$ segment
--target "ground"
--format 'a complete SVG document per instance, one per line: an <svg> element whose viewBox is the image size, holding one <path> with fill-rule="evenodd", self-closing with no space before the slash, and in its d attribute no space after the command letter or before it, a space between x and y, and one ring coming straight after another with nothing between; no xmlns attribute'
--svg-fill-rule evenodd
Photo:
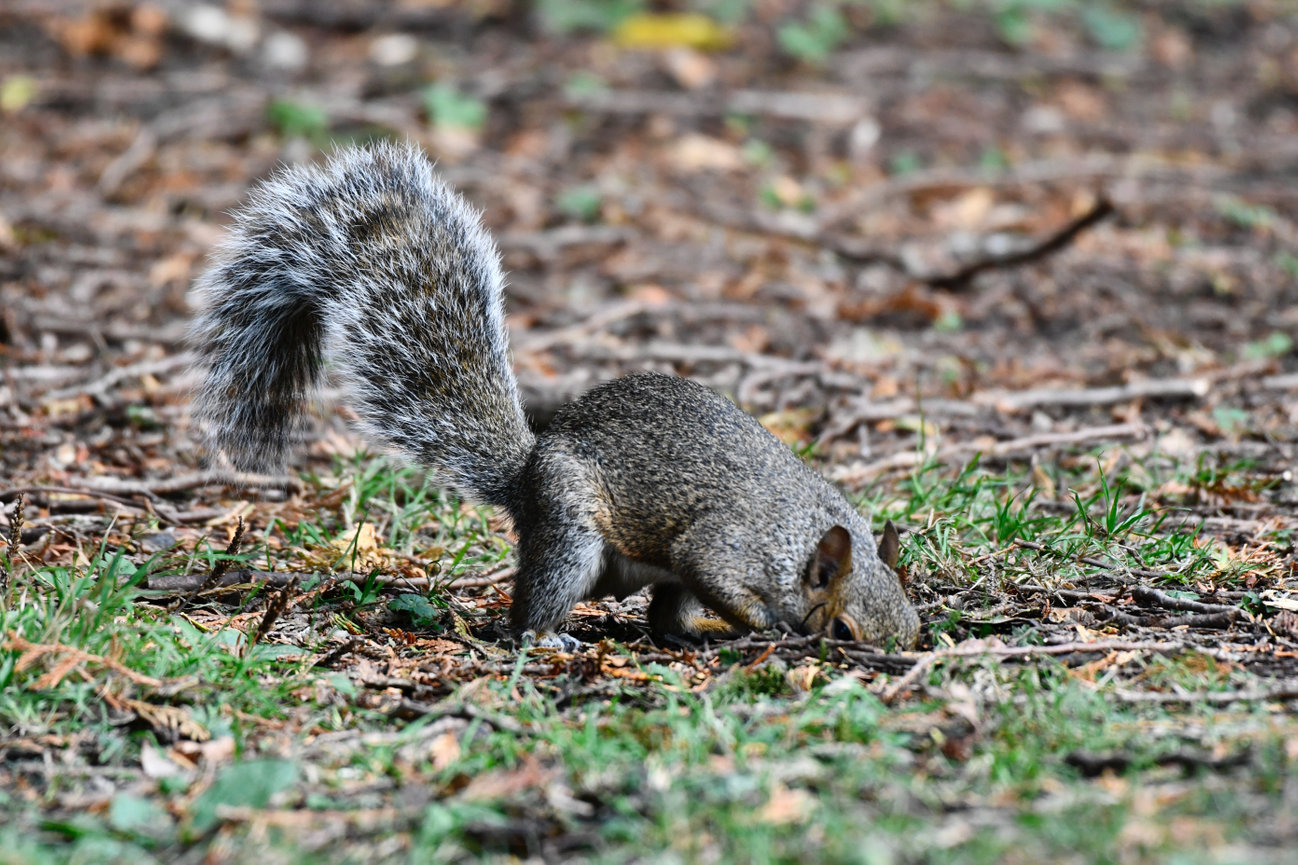
<svg viewBox="0 0 1298 865"><path fill-rule="evenodd" d="M1298 19L1287 2L700 0L405 2L118 3L10 0L0 17L0 862L639 861L722 862L1286 862L1298 839L1298 568L1293 464L1298 442ZM574 654L516 648L506 631L514 537L500 515L450 497L422 472L365 449L326 397L287 477L239 477L208 464L189 416L188 289L249 186L282 163L314 160L333 145L382 137L419 142L484 214L505 255L515 367L536 422L591 384L642 367L690 375L731 396L849 493L880 529L887 518L903 529L902 569L924 627L915 652L772 633L691 647L655 644L643 625L643 598L581 605L568 626L587 646Z"/></svg>

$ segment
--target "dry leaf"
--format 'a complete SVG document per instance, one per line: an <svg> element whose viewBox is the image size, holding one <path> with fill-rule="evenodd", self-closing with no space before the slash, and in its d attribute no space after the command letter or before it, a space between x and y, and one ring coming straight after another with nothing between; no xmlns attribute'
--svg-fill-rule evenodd
<svg viewBox="0 0 1298 865"><path fill-rule="evenodd" d="M181 707L165 704L156 704L129 698L119 698L121 704L130 711L134 712L139 719L151 727L160 740L166 741L187 740L202 742L210 740L210 733L204 726L193 719L187 710Z"/></svg>
<svg viewBox="0 0 1298 865"><path fill-rule="evenodd" d="M548 785L557 779L561 772L557 769L544 767L534 756L527 755L517 769L491 772L473 778L460 794L464 799L480 801L507 798L527 790Z"/></svg>
<svg viewBox="0 0 1298 865"><path fill-rule="evenodd" d="M624 19L612 34L612 41L620 47L638 49L658 49L678 47L685 47L703 50L718 50L727 47L731 40L730 34L719 23L704 15L696 13L677 13L673 14L637 14Z"/></svg>
<svg viewBox="0 0 1298 865"><path fill-rule="evenodd" d="M379 569L390 569L396 554L393 550L383 547L382 540L373 524L367 522L359 524L356 530L333 539L327 546L310 550L304 554L307 564L313 567L326 568L341 567L361 572Z"/></svg>
<svg viewBox="0 0 1298 865"><path fill-rule="evenodd" d="M233 758L236 748L236 744L232 736L225 736L203 742L188 740L182 740L176 743L167 753L174 759L178 757L195 765L201 762L205 762L210 765L214 765L227 762Z"/></svg>
<svg viewBox="0 0 1298 865"><path fill-rule="evenodd" d="M815 410L810 408L792 408L768 413L759 417L759 422L784 443L795 447L803 443L810 435L810 426L819 413Z"/></svg>
<svg viewBox="0 0 1298 865"><path fill-rule="evenodd" d="M803 692L810 691L820 673L820 665L815 662L809 662L790 670L786 675L787 681L796 689Z"/></svg>
<svg viewBox="0 0 1298 865"><path fill-rule="evenodd" d="M1285 594L1283 595L1275 589L1269 589L1261 592L1260 597L1267 606L1282 610L1293 612L1298 612L1298 598Z"/></svg>
<svg viewBox="0 0 1298 865"><path fill-rule="evenodd" d="M985 221L995 201L992 191L986 187L976 187L953 200L934 207L933 215L935 223L946 229L961 229L970 230L980 227Z"/></svg>
<svg viewBox="0 0 1298 865"><path fill-rule="evenodd" d="M690 173L709 171L725 171L736 170L743 167L743 158L738 148L728 142L709 136L697 133L688 133L670 147L670 160L681 172Z"/></svg>
<svg viewBox="0 0 1298 865"><path fill-rule="evenodd" d="M458 737L453 733L448 731L435 738L429 745L428 757L435 769L443 770L458 760L461 754L461 749Z"/></svg>
<svg viewBox="0 0 1298 865"><path fill-rule="evenodd" d="M715 82L717 75L716 63L710 58L696 50L678 46L667 51L663 58L665 68L675 81L683 88L689 90L696 90L709 86Z"/></svg>
<svg viewBox="0 0 1298 865"><path fill-rule="evenodd" d="M153 778L172 777L185 774L194 767L187 759L184 766L173 759L169 752L161 749L146 741L142 746L141 753L141 767L146 777Z"/></svg>
<svg viewBox="0 0 1298 865"><path fill-rule="evenodd" d="M758 813L758 819L766 823L781 825L800 823L806 820L814 807L814 802L809 793L801 789L791 789L777 783L773 788L769 799Z"/></svg>

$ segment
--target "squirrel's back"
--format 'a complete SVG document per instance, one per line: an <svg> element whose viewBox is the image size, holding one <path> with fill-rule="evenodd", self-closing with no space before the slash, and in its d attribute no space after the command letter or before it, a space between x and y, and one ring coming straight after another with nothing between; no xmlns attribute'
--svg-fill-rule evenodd
<svg viewBox="0 0 1298 865"><path fill-rule="evenodd" d="M777 512L783 533L810 537L828 514L842 523L857 516L842 495L750 415L723 396L693 380L652 372L638 372L601 384L560 410L538 439L538 453L561 447L588 463L601 489L598 498L609 505L604 532L619 550L636 558L662 563L675 536L704 513L723 507L729 519L753 527L764 524Z"/></svg>
<svg viewBox="0 0 1298 865"><path fill-rule="evenodd" d="M258 186L235 216L235 224L198 286L202 310L193 332L194 345L208 372L197 396L196 414L211 444L242 470L282 469L290 442L330 360L365 435L439 471L442 480L485 502L512 508L518 475L533 442L522 411L508 353L498 249L482 225L479 214L434 174L426 156L414 145L379 144L339 151L321 166L284 168Z"/></svg>

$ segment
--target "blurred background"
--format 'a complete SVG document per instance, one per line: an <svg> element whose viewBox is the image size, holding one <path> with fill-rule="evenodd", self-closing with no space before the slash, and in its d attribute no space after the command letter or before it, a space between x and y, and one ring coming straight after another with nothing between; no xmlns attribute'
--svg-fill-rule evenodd
<svg viewBox="0 0 1298 865"><path fill-rule="evenodd" d="M530 403L539 414L599 380L645 366L696 376L734 395L792 440L867 459L914 448L925 434L1002 436L1130 419L1134 408L1059 407L1050 399L1007 404L1006 392L1121 386L1157 397L1147 419L1178 418L1192 439L1294 440L1295 407L1276 398L1293 370L1298 267L1294 220L1298 189L1298 23L1290 3L1247 0L1118 3L1105 0L614 0L150 3L9 0L0 9L0 344L2 404L75 417L104 403L105 391L129 384L135 412L184 426L186 291L248 186L282 163L310 160L343 143L386 137L419 141L451 181L483 210L505 253L516 358ZM905 414L929 399L928 428ZM1242 394L1239 382L1275 384Z"/></svg>
<svg viewBox="0 0 1298 865"><path fill-rule="evenodd" d="M0 862L585 861L967 863L1291 863L1298 833L1298 552L1298 353L1298 10L1292 0L488 0L148 2L0 1ZM417 141L480 209L504 251L514 355L528 405L539 419L591 384L643 367L688 374L735 398L870 513L903 529L901 563L932 654L904 656L765 635L683 652L647 640L643 596L580 605L568 624L591 648L567 659L518 653L503 629L514 560L502 517L443 495L420 470L369 458L335 407L305 439L288 478L253 479L207 468L189 421L189 288L249 187L280 165L321 159L332 147L380 138Z"/></svg>

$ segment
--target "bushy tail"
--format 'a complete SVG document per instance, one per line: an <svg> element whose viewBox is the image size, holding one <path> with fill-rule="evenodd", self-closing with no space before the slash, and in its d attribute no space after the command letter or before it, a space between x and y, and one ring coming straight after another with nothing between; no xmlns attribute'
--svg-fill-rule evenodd
<svg viewBox="0 0 1298 865"><path fill-rule="evenodd" d="M201 308L191 336L207 374L196 400L196 415L212 445L242 470L281 470L307 404L318 388L327 357L366 436L438 471L439 479L484 502L510 507L532 440L523 414L510 361L502 307L499 253L475 211L437 177L422 152L416 146L384 144L339 151L324 166L283 170L256 188L198 286Z"/></svg>

